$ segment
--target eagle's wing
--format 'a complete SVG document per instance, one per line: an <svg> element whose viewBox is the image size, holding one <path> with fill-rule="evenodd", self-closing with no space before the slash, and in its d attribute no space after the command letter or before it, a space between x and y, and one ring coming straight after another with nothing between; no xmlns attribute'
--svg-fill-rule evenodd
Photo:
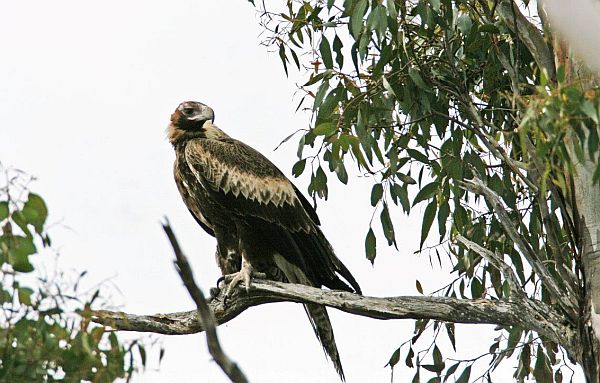
<svg viewBox="0 0 600 383"><path fill-rule="evenodd" d="M243 216L253 216L282 227L293 232L303 231L308 233L314 231L318 220L314 210L308 212L304 205L311 205L301 195L294 186L273 163L256 150L239 141L230 138L222 140L210 140L204 139L190 140L186 146L185 153L186 160L197 179L205 184L204 186L216 192L224 205L235 214Z"/></svg>
<svg viewBox="0 0 600 383"><path fill-rule="evenodd" d="M312 206L297 189L273 163L253 148L235 139L228 138L218 140L198 139L188 141L185 150L185 158L193 174L208 189L212 190L217 201L238 216L258 218L276 226L278 230L271 230L265 227L257 230L266 230L283 242L278 247L282 255L288 257L289 261L301 267L314 283L332 288L351 291L349 287L337 277L336 272L349 282L355 292L361 293L359 285L349 271L338 258L318 226L319 220Z"/></svg>

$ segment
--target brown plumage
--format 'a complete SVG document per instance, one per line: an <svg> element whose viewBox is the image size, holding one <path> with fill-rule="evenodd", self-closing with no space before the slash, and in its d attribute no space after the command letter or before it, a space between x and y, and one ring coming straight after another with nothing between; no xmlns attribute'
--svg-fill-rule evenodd
<svg viewBox="0 0 600 383"><path fill-rule="evenodd" d="M260 275L276 280L361 293L360 287L352 275L337 257L319 227L320 223L316 212L307 200L276 166L260 153L247 145L230 137L214 125L214 113L210 107L198 102L184 102L172 113L168 134L176 153L174 171L175 181L183 199L190 212L202 228L217 239L217 262L224 276L230 281L228 293L242 280L248 286L252 275ZM305 308L317 337L343 381L344 376L329 317L324 306L305 303Z"/></svg>

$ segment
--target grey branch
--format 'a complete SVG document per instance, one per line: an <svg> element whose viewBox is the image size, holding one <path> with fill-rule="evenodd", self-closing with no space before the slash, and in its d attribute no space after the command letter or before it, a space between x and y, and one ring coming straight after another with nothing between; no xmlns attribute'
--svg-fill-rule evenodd
<svg viewBox="0 0 600 383"><path fill-rule="evenodd" d="M175 264L179 275L190 295L194 301L197 307L197 312L205 328L208 348L211 355L232 382L237 383L247 383L248 381L244 374L235 362L232 361L224 352L219 342L216 329L216 323L215 318L201 290L195 282L191 268L179 245L174 233L167 220L162 226L173 248L176 259Z"/></svg>
<svg viewBox="0 0 600 383"><path fill-rule="evenodd" d="M473 251L481 256L500 271L510 286L511 290L516 296L518 298L524 298L525 295L512 268L503 260L502 256L482 247L478 244L467 239L461 235L457 235L456 240L465 246L469 250Z"/></svg>
<svg viewBox="0 0 600 383"><path fill-rule="evenodd" d="M462 187L467 190L484 196L485 200L489 203L509 237L517 246L529 264L539 277L550 293L565 311L573 318L577 315L577 303L572 296L567 295L557 284L555 280L550 274L548 270L538 258L531 246L517 231L498 195L477 178L462 182Z"/></svg>
<svg viewBox="0 0 600 383"><path fill-rule="evenodd" d="M351 314L384 320L395 319L430 319L458 323L495 324L503 326L518 326L534 330L548 339L563 345L568 349L575 343L576 332L566 325L564 316L556 312L549 306L534 300L513 301L478 299L462 299L445 297L405 296L383 298L363 296L347 292L324 290L308 286L263 280L254 280L248 292L241 285L238 292L224 304L223 299L224 295L223 291L208 304L214 312L217 324L222 324L234 318L246 309L257 305L275 302L288 301L300 303L314 303L329 306ZM166 334L187 334L205 331L205 323L195 311L168 314L138 315L107 311L94 311L92 317L93 321L119 330L147 332Z"/></svg>
<svg viewBox="0 0 600 383"><path fill-rule="evenodd" d="M500 0L496 11L502 20L514 33L518 34L519 38L529 50L537 64L541 69L545 70L549 78L555 80L555 72L554 57L547 44L540 30L529 21L520 11L518 5L511 0Z"/></svg>

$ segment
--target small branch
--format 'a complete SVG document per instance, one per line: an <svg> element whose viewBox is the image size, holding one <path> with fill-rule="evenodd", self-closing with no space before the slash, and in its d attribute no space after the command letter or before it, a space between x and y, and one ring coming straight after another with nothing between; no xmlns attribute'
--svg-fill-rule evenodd
<svg viewBox="0 0 600 383"><path fill-rule="evenodd" d="M235 362L232 361L224 352L219 342L216 330L216 323L214 315L209 306L201 290L195 282L191 268L177 241L177 240L167 220L162 226L172 246L176 259L175 263L177 271L187 290L197 306L197 312L201 319L206 332L208 349L215 361L222 369L232 382L237 383L247 383L248 381L244 374Z"/></svg>
<svg viewBox="0 0 600 383"><path fill-rule="evenodd" d="M575 318L577 310L577 306L572 297L567 296L560 288L549 272L537 256L527 241L526 242L517 231L498 195L477 178L466 181L462 183L463 188L474 193L483 195L486 200L491 206L510 239L516 244L532 268L540 278L544 285L559 304L571 318Z"/></svg>
<svg viewBox="0 0 600 383"><path fill-rule="evenodd" d="M456 240L465 246L469 250L473 251L481 256L500 271L509 285L511 289L515 294L515 297L521 299L526 297L512 268L503 260L502 256L482 247L478 244L467 239L461 235L457 235Z"/></svg>
<svg viewBox="0 0 600 383"><path fill-rule="evenodd" d="M301 303L312 303L329 306L351 314L384 320L395 319L429 319L457 323L496 324L503 326L518 326L530 329L569 349L573 343L576 335L573 329L565 325L565 317L541 302L529 300L525 302L482 299L464 299L444 297L406 296L384 298L370 297L339 291L324 290L309 286L262 280L254 280L248 292L241 285L239 292L227 301L227 305L223 304L224 291L208 303L215 314L217 324L222 324L232 319L249 307L267 303L286 301ZM204 331L204 323L195 310L170 314L136 315L119 312L101 311L92 312L92 320L97 323L110 326L118 330L152 332L166 334L188 334Z"/></svg>
<svg viewBox="0 0 600 383"><path fill-rule="evenodd" d="M571 296L577 297L576 290L579 284L578 278L566 267L562 258L563 252L556 234L561 232L561 228L552 219L545 195L538 193L537 200L540 209L541 221L546 231L549 245L553 256L557 271L561 277L563 286ZM545 166L537 155L534 145L527 136L525 140L527 151L533 165L530 171L531 175L535 183L540 184L545 181L542 176L545 171ZM561 209L565 206L562 203L562 197L557 187L550 181L546 179L545 183L553 199ZM572 243L574 243L573 239L574 235L570 225L571 219L570 218L565 221L565 230L569 233ZM568 212L563 209L563 215L567 214L568 218Z"/></svg>
<svg viewBox="0 0 600 383"><path fill-rule="evenodd" d="M519 33L518 37L524 44L530 52L539 67L547 72L549 79L555 80L555 72L554 57L545 40L542 34L519 10L518 6L512 3L512 0L501 0L497 7L497 12L502 20L514 33Z"/></svg>
<svg viewBox="0 0 600 383"><path fill-rule="evenodd" d="M475 125L472 129L489 151L497 158L503 160L506 165L535 193L537 193L538 189L537 185L533 184L521 170L528 170L525 165L514 160L509 155L496 139L491 135L485 132L483 128L485 126L491 126L496 131L500 131L494 125L488 122L484 121L477 107L473 103L471 99L466 100L466 105Z"/></svg>

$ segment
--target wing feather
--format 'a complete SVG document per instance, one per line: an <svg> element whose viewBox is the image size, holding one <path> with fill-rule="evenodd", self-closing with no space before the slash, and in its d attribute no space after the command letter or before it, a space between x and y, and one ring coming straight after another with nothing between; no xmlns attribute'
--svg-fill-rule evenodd
<svg viewBox="0 0 600 383"><path fill-rule="evenodd" d="M214 191L214 196L224 207L241 216L248 215L260 218L285 228L293 232L301 231L312 232L317 224L312 217L317 215L306 211L305 206L308 202L297 194L297 190L294 186L277 167L259 152L239 141L229 138L218 140L200 139L190 140L187 144L185 150L185 158L193 174L207 189Z"/></svg>

